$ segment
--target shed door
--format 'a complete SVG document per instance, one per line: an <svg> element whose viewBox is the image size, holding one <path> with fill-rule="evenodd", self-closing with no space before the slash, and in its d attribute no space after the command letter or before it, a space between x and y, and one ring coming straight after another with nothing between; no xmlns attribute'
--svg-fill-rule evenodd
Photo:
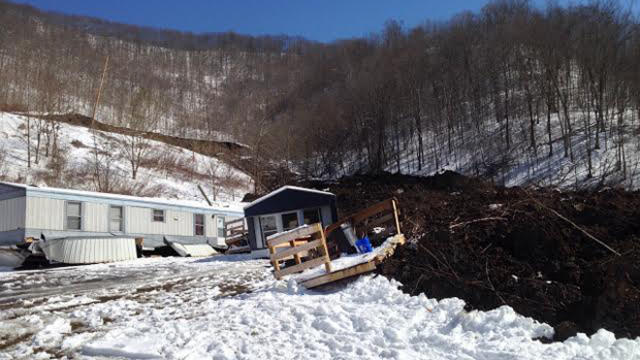
<svg viewBox="0 0 640 360"><path fill-rule="evenodd" d="M261 229L262 240L265 248L267 244L267 237L274 234L278 232L276 217L273 215L269 216L262 216L259 218Z"/></svg>

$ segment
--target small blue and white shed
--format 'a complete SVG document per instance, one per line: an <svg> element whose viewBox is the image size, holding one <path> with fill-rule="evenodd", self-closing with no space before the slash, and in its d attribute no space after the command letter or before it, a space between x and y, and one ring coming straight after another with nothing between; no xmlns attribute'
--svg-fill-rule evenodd
<svg viewBox="0 0 640 360"><path fill-rule="evenodd" d="M244 213L247 223L249 244L252 252L267 254L266 240L268 236L295 228L305 224L321 223L325 227L337 221L336 195L325 191L292 186L284 186L252 202L244 207Z"/></svg>

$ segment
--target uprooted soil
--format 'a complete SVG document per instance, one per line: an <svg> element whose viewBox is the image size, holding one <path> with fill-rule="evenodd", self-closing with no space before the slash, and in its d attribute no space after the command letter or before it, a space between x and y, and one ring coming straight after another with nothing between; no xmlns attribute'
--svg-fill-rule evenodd
<svg viewBox="0 0 640 360"><path fill-rule="evenodd" d="M328 189L337 195L340 215L346 215L371 204L393 196L399 200L403 231L409 241L378 269L379 273L402 282L404 292L414 294L423 293L434 298L458 297L466 301L470 309L488 310L506 304L522 314L550 324L556 328L556 339L560 340L579 332L592 333L604 327L620 337L640 337L640 193L611 189L594 192L561 192L551 189L502 188L450 172L428 178L393 175L348 177L334 183L308 183L304 185ZM622 255L616 255L550 210L554 210Z"/></svg>

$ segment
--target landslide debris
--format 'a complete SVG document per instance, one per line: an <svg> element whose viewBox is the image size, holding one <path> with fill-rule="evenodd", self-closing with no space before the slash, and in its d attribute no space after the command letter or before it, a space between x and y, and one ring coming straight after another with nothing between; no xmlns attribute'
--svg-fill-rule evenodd
<svg viewBox="0 0 640 360"><path fill-rule="evenodd" d="M466 301L469 309L489 310L506 304L522 314L550 324L556 328L556 340L561 340L578 332L593 333L603 327L622 337L640 337L640 193L611 189L594 192L562 192L552 189L505 188L450 172L445 173L425 178L390 174L346 177L336 182L308 182L300 185L330 190L337 195L340 217L392 196L399 200L403 230L409 241L379 268L379 273L402 282L404 292L415 294L424 292L427 296L437 298L458 297ZM553 209L579 227L619 252L622 256L616 255L549 210Z"/></svg>

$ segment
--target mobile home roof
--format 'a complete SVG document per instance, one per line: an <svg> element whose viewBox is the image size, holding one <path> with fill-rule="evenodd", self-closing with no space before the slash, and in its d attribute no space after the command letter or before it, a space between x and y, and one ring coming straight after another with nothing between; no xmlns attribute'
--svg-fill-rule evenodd
<svg viewBox="0 0 640 360"><path fill-rule="evenodd" d="M243 216L243 211L241 206L228 204L224 204L217 206L210 206L202 202L188 200L168 199L145 197L139 197L124 195L77 190L33 186L22 184L0 182L3 185L25 190L27 196L43 197L79 201L99 201L107 203L113 203L152 208L165 209L175 209L191 211L200 211L204 212L230 216Z"/></svg>

